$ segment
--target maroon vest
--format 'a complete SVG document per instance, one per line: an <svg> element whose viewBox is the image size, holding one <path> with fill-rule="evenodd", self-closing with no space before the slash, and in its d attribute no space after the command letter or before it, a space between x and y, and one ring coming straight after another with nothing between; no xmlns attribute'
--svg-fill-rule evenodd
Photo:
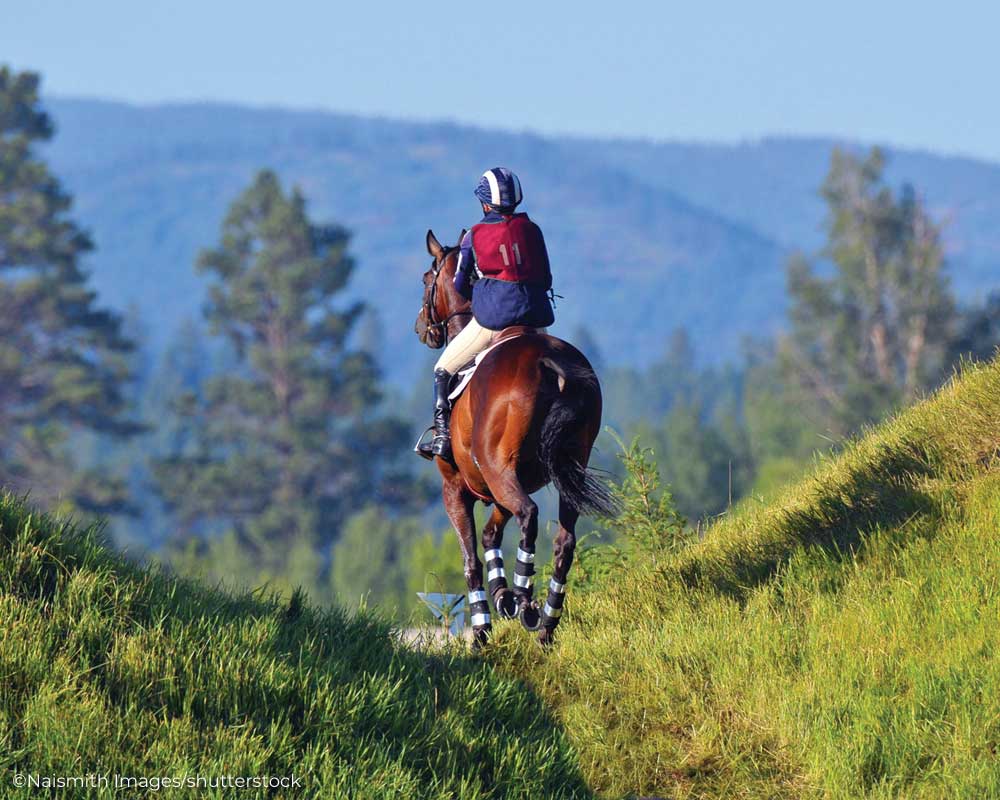
<svg viewBox="0 0 1000 800"><path fill-rule="evenodd" d="M547 253L541 231L523 212L507 217L503 217L501 221L475 224L471 229L473 250L475 254L477 267L484 277L508 281L548 285L550 278L550 270Z"/></svg>

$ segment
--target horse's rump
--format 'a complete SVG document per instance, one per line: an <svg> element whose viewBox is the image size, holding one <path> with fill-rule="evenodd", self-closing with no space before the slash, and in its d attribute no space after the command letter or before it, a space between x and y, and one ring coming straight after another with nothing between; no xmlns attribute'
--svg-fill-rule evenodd
<svg viewBox="0 0 1000 800"><path fill-rule="evenodd" d="M495 347L479 366L463 396L457 401L453 418L457 458L464 474L479 473L469 485L478 492L488 488L490 479L514 462L525 489L532 493L551 481L573 507L584 512L609 513L613 506L605 488L586 468L593 442L599 431L602 401L599 381L586 357L569 343L546 334L526 333Z"/></svg>

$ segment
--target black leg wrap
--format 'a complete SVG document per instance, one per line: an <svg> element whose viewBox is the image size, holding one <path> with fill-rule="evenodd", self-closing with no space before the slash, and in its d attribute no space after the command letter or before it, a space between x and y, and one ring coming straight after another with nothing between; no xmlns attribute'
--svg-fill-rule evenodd
<svg viewBox="0 0 1000 800"><path fill-rule="evenodd" d="M495 598L499 592L507 587L506 575L503 563L502 552L498 547L485 551L485 555L488 583L488 587L490 595Z"/></svg>
<svg viewBox="0 0 1000 800"><path fill-rule="evenodd" d="M513 591L520 598L532 599L533 594L533 586L534 564L535 555L533 551L527 551L519 547L516 560Z"/></svg>
<svg viewBox="0 0 1000 800"><path fill-rule="evenodd" d="M558 582L554 576L550 582L546 603L542 610L542 627L549 629L554 629L559 623L562 614L565 595L565 583Z"/></svg>
<svg viewBox="0 0 1000 800"><path fill-rule="evenodd" d="M485 640L485 636L491 628L491 620L486 592L481 589L469 592L470 621L476 640L481 643Z"/></svg>

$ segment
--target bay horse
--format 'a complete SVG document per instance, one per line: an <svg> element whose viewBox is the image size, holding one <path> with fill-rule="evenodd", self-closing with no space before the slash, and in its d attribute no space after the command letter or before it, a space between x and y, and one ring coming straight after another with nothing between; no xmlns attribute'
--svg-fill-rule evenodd
<svg viewBox="0 0 1000 800"><path fill-rule="evenodd" d="M492 628L481 562L477 553L473 508L477 499L495 506L481 534L490 597L500 618L519 618L526 630L537 631L542 644L550 643L561 616L567 580L576 544L575 526L581 513L611 516L616 508L608 488L586 467L601 423L602 398L599 380L585 356L569 343L532 329L508 330L482 360L467 387L455 402L451 413L452 459L435 458L442 477L443 503L461 544L475 644L484 644ZM444 247L429 230L425 242L433 263L423 276L423 301L414 329L421 341L433 350L445 346L471 319L471 304L453 287L459 247ZM541 609L533 598L535 547L538 529L538 507L529 495L553 482L559 494L559 530L554 542L554 566L545 604ZM504 527L512 516L521 530L512 590L508 588L501 549Z"/></svg>

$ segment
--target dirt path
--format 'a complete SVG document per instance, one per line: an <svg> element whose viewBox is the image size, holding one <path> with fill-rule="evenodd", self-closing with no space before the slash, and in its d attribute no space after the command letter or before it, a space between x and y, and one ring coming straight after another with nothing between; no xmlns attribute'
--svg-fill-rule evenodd
<svg viewBox="0 0 1000 800"><path fill-rule="evenodd" d="M437 626L432 627L412 627L401 629L398 633L401 642L416 649L430 649L443 647L449 642L459 638L468 643L472 641L472 632L470 628L463 628L459 636L449 635L444 628Z"/></svg>

